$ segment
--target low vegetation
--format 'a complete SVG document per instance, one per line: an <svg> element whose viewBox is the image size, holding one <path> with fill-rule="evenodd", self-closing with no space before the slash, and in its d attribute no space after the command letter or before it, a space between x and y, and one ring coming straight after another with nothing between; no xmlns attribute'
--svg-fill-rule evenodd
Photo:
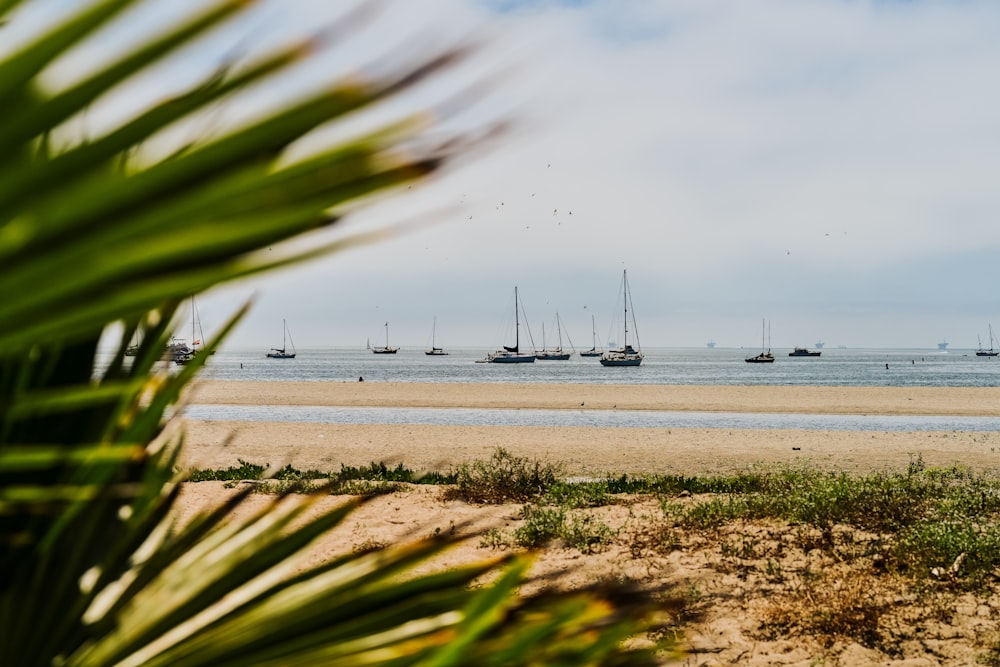
<svg viewBox="0 0 1000 667"><path fill-rule="evenodd" d="M312 479L334 482L334 493L352 493L345 484L381 484L439 484L445 497L477 504L522 504L521 510L506 527L489 529L480 536L480 546L492 549L531 548L571 549L587 555L615 548L637 562L659 560L679 549L708 550L715 572L736 578L756 601L757 638L764 640L808 635L826 647L845 640L893 654L893 645L909 636L899 627L906 615L930 615L947 623L960 596L996 600L1000 590L1000 480L961 468L929 469L918 456L904 472L853 475L794 468L761 468L730 476L619 476L587 481L566 482L560 465L516 456L500 448L488 459L464 464L444 475L428 476L379 464L327 474L282 469L272 479ZM266 468L241 462L241 468L197 473L199 479L265 478ZM1000 664L999 635L982 638L981 664ZM616 521L608 520L608 508L621 507ZM699 594L699 605L712 604L705 594ZM641 504L648 509L640 515L632 511Z"/></svg>

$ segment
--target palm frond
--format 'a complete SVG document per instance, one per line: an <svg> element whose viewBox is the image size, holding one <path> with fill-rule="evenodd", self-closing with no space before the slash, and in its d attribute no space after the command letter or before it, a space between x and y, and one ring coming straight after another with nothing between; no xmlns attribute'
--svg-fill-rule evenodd
<svg viewBox="0 0 1000 667"><path fill-rule="evenodd" d="M318 128L344 121L438 74L467 55L465 49L446 49L319 90L213 137L158 154L143 148L210 108L238 100L241 92L285 75L311 51L308 41L202 74L182 93L144 108L98 136L62 146L51 137L72 134L73 122L130 78L139 77L210 29L245 11L244 0L217 0L55 93L40 85L38 76L114 21L137 0L98 0L62 19L0 63L0 191L0 466L0 653L3 664L87 666L397 665L650 664L651 652L623 650L620 640L646 627L644 604L625 604L603 589L519 597L529 558L517 555L418 576L413 568L451 546L447 540L414 541L367 553L345 553L305 568L300 559L317 539L349 516L354 503L331 507L323 494L252 499L247 487L217 506L181 522L176 506L184 476L177 466L184 435L167 428L191 381L250 306L239 309L202 351L180 370L165 370L163 358L182 301L217 284L377 239L374 230L335 240L321 238L304 250L285 242L334 224L368 197L426 177L475 143L459 135L434 143L421 141L425 117L415 111L360 136L348 136L295 159L289 149ZM99 374L96 366L102 334L112 325L122 327L110 360ZM13 16L19 0L0 0L0 16ZM135 356L125 356L134 335L143 338ZM342 36L354 17L337 26Z"/></svg>

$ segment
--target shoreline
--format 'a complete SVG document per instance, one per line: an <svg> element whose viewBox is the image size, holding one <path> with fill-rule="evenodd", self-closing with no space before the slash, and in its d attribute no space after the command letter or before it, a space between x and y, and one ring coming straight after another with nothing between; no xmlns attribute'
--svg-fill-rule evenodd
<svg viewBox="0 0 1000 667"><path fill-rule="evenodd" d="M919 415L1000 416L1000 387L863 387L764 385L639 385L380 382L283 382L202 380L190 388L189 403L196 404L339 406L348 407L507 408L512 409L635 410L884 415Z"/></svg>
<svg viewBox="0 0 1000 667"><path fill-rule="evenodd" d="M489 457L499 446L517 455L562 464L568 476L598 476L627 474L733 474L761 465L788 465L847 472L904 471L916 456L932 467L961 466L988 473L1000 473L1000 432L950 431L935 432L835 431L776 429L587 427L284 423L183 420L187 431L185 464L203 469L237 466L239 461L326 471L381 462L421 471L448 472L460 464ZM187 399L193 404L350 406L354 407L438 407L704 411L844 414L1000 416L1000 388L905 388L752 386L464 384L349 382L251 382L203 381L194 386Z"/></svg>

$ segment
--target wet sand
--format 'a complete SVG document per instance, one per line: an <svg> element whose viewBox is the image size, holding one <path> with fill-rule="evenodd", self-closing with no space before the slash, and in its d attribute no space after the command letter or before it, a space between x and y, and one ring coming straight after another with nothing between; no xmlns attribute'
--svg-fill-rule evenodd
<svg viewBox="0 0 1000 667"><path fill-rule="evenodd" d="M852 472L905 469L916 456L932 467L958 465L991 472L1000 471L1000 432L869 432L774 429L530 427L514 426L352 425L186 420L187 463L199 468L238 466L238 460L325 471L378 462L421 470L447 471L460 463L488 456L497 448L562 464L569 475L665 473L691 475L741 471L757 465L789 464ZM240 382L204 381L195 386L188 401L198 404L541 409L646 410L891 415L1000 416L1000 388L577 385L337 382Z"/></svg>

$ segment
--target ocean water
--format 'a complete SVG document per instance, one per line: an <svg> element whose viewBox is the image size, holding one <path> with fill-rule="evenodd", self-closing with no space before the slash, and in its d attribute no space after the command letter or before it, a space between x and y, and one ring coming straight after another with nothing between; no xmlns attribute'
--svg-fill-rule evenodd
<svg viewBox="0 0 1000 667"><path fill-rule="evenodd" d="M537 361L532 364L476 364L489 350L462 348L451 350L448 356L427 356L420 348L402 349L395 355L376 355L365 349L326 348L299 350L296 359L267 359L264 350L222 350L208 362L203 377L226 380L273 381L357 382L359 377L376 382L580 383L607 384L774 385L986 387L1000 384L1000 360L975 356L974 351L949 351L900 349L824 350L820 358L787 358L788 350L774 350L776 361L772 364L746 364L743 358L757 354L757 349L664 348L647 350L641 367L604 368L597 359L575 356L567 361ZM720 413L657 411L628 411L393 408L349 408L310 406L250 406L190 405L185 414L191 419L359 424L407 424L688 428L806 429L868 431L1000 431L1000 420L992 417Z"/></svg>
<svg viewBox="0 0 1000 667"><path fill-rule="evenodd" d="M941 352L934 350L894 349L823 349L821 357L786 357L789 350L773 349L776 359L774 364L746 364L744 358L759 353L757 349L719 348L656 348L644 350L646 356L640 367L602 367L597 358L572 357L569 361L539 361L529 364L498 364L474 363L492 350L484 348L461 348L450 350L448 356L427 356L421 348L402 349L395 355L376 355L363 348L322 348L298 350L296 359L265 359L265 350L221 350L210 359L202 377L227 380L264 381L355 381L362 376L366 381L421 382L649 384L712 385L785 385L990 387L1000 385L1000 361L996 358L976 357L973 350Z"/></svg>

